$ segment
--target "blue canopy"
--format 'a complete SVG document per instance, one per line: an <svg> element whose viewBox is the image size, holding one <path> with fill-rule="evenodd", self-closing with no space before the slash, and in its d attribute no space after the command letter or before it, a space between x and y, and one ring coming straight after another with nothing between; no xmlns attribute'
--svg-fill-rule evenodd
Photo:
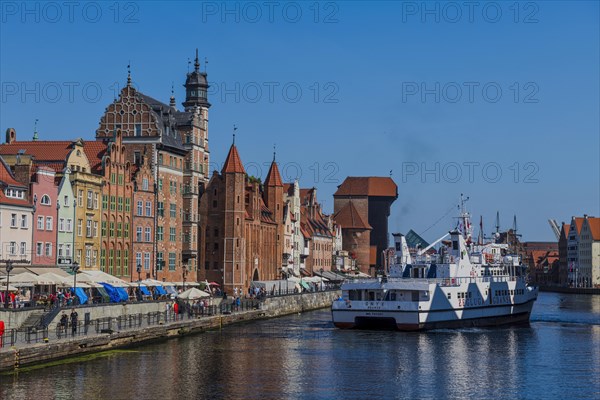
<svg viewBox="0 0 600 400"><path fill-rule="evenodd" d="M85 293L82 288L78 287L77 287L75 291L75 294L78 296L79 300L79 304L86 304L88 300L88 297Z"/></svg>
<svg viewBox="0 0 600 400"><path fill-rule="evenodd" d="M116 288L113 286L107 283L101 283L105 289L109 296L110 300L110 302L118 303L120 300L120 296Z"/></svg>
<svg viewBox="0 0 600 400"><path fill-rule="evenodd" d="M139 287L141 292L145 295L150 296L151 294L147 288L146 286L139 285L141 286Z"/></svg>
<svg viewBox="0 0 600 400"><path fill-rule="evenodd" d="M158 293L160 295L165 295L167 294L165 290L160 286L156 286L155 289L156 293Z"/></svg>
<svg viewBox="0 0 600 400"><path fill-rule="evenodd" d="M121 301L125 302L126 301L130 298L129 297L126 290L124 288L120 287L116 287L116 289L119 295Z"/></svg>

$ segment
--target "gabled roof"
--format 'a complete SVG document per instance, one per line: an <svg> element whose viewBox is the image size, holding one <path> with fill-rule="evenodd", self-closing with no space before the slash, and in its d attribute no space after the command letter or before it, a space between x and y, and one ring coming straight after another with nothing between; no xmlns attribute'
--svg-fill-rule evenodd
<svg viewBox="0 0 600 400"><path fill-rule="evenodd" d="M391 197L397 197L397 186L390 177L347 177L334 194L334 196L368 196Z"/></svg>
<svg viewBox="0 0 600 400"><path fill-rule="evenodd" d="M572 221L572 223L574 219L576 230L577 235L579 235L581 232L581 228L583 224L584 218L582 217L574 217Z"/></svg>
<svg viewBox="0 0 600 400"><path fill-rule="evenodd" d="M563 223L562 226L561 231L561 235L562 237L562 232L564 232L564 237L567 238L569 233L570 228L570 224Z"/></svg>
<svg viewBox="0 0 600 400"><path fill-rule="evenodd" d="M221 173L246 173L242 163L238 152L236 147L233 143L231 146Z"/></svg>
<svg viewBox="0 0 600 400"><path fill-rule="evenodd" d="M271 165L264 183L265 186L278 186L276 187L283 186L283 185L280 173L277 165L275 161L273 161Z"/></svg>
<svg viewBox="0 0 600 400"><path fill-rule="evenodd" d="M349 201L344 207L335 214L334 214L333 218L340 227L344 229L358 229L367 230L372 228L361 216L351 201Z"/></svg>

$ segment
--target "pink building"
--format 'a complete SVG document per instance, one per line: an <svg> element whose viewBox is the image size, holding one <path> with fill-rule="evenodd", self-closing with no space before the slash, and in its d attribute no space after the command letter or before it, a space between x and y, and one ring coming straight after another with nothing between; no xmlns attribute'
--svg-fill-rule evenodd
<svg viewBox="0 0 600 400"><path fill-rule="evenodd" d="M34 208L33 225L32 265L55 266L56 262L57 220L57 205L58 187L55 182L55 173L54 169L43 166L39 166L31 178L31 190Z"/></svg>

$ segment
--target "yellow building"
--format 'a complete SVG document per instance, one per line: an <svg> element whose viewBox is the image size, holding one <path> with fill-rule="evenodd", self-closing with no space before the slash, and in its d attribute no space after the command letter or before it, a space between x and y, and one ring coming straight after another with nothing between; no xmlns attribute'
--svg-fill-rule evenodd
<svg viewBox="0 0 600 400"><path fill-rule="evenodd" d="M74 217L75 222L74 249L75 260L82 270L98 270L100 265L99 258L101 239L100 233L101 217L101 194L103 177L94 173L95 161L98 156L94 154L88 154L92 159L92 163L84 150L83 140L79 139L73 143L73 150L68 154L67 165L71 171L70 178L75 198Z"/></svg>

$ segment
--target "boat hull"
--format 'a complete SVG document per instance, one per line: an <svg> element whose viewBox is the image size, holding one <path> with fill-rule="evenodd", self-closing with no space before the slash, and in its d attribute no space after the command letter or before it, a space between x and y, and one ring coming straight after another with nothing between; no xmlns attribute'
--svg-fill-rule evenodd
<svg viewBox="0 0 600 400"><path fill-rule="evenodd" d="M429 311L413 310L400 311L392 310L380 310L376 311L355 309L332 309L332 317L335 327L343 329L394 329L402 331L415 331L437 329L448 329L470 327L490 327L508 325L528 324L534 299L521 304L476 307L457 310L433 310Z"/></svg>

